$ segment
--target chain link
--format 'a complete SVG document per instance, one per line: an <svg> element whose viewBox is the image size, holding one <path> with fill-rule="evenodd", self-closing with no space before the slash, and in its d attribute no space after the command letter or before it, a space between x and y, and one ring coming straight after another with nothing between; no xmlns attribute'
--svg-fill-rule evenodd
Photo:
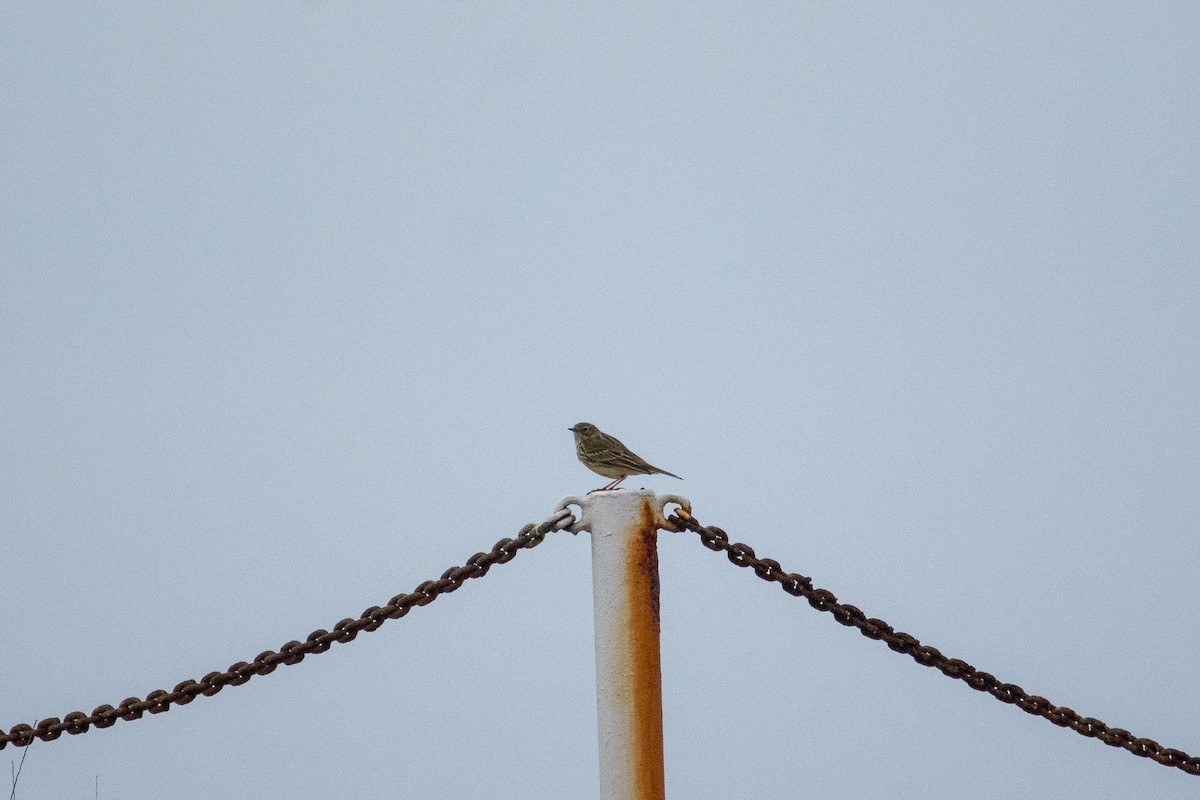
<svg viewBox="0 0 1200 800"><path fill-rule="evenodd" d="M1056 705L1046 698L1029 694L1019 686L1001 681L989 673L980 671L965 661L945 656L936 648L923 644L914 636L898 631L882 620L868 617L857 607L839 602L833 593L813 586L811 579L799 574L786 572L776 560L758 557L749 545L730 542L727 533L720 528L702 526L685 508L679 508L668 520L668 528L677 531L687 530L698 534L705 548L726 553L729 560L738 566L751 568L760 579L779 584L784 591L794 596L805 598L814 609L830 613L839 624L856 628L866 637L885 642L892 651L908 655L919 664L937 669L948 677L962 681L975 690L987 693L1004 703L1015 705L1027 713L1045 718L1057 726L1070 728L1086 737L1098 739L1108 745L1122 748L1138 756L1151 759L1160 764L1179 769L1193 776L1200 776L1200 758L1176 749L1164 747L1152 739L1136 737L1127 730L1111 727L1098 719L1081 716L1072 709Z"/></svg>
<svg viewBox="0 0 1200 800"><path fill-rule="evenodd" d="M303 641L289 641L278 652L269 650L258 655L250 662L237 662L223 672L210 672L198 681L186 679L169 692L161 689L150 692L144 699L131 696L115 707L106 704L95 708L90 715L80 711L71 712L61 719L52 716L33 725L17 724L6 733L0 732L0 751L9 744L19 747L29 746L36 739L49 742L59 738L63 733L82 734L92 727L109 728L119 720L131 721L141 718L145 712L156 714L167 711L174 705L185 705L200 696L211 697L227 686L240 686L256 675L268 675L278 667L300 663L306 655L324 653L334 644L353 641L359 633L375 631L387 620L401 618L415 607L427 605L442 595L455 591L468 579L482 577L494 565L510 562L521 549L530 549L540 544L548 533L565 529L575 521L569 510L560 510L539 525L530 524L523 527L515 539L501 538L488 553L477 553L469 558L464 566L447 569L439 579L423 582L410 593L396 595L384 605L367 608L357 619L343 619L333 626L333 632L318 628Z"/></svg>

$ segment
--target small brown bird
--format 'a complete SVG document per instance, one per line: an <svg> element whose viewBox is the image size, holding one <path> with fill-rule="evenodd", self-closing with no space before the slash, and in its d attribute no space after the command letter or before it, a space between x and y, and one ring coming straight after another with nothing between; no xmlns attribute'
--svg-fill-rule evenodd
<svg viewBox="0 0 1200 800"><path fill-rule="evenodd" d="M590 423L581 422L568 429L574 433L577 456L584 465L594 472L615 480L595 492L614 488L630 475L645 474L662 474L679 479L679 476L653 466L633 453L617 439L601 431Z"/></svg>

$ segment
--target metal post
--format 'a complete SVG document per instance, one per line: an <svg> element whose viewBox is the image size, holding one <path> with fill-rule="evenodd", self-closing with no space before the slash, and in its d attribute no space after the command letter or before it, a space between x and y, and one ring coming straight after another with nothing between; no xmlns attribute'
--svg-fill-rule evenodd
<svg viewBox="0 0 1200 800"><path fill-rule="evenodd" d="M582 513L572 532L586 530L592 533L593 577L600 770L600 800L664 800L664 774L660 654L659 583L656 541L665 502L688 502L676 497L658 498L651 490L594 492L584 498L566 498L559 506L579 505Z"/></svg>

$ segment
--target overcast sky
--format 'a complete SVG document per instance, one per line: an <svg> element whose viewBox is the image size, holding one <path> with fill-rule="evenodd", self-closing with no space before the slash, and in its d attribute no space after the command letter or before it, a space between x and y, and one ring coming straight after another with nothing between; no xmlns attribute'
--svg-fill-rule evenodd
<svg viewBox="0 0 1200 800"><path fill-rule="evenodd" d="M609 3L109 4L33 2L0 6L0 576L6 644L0 654L0 728L95 707L222 669L414 588L603 481L576 462L568 425L590 420L683 481L657 476L628 483L688 495L699 518L944 652L1078 711L1194 754L1200 753L1198 577L1200 496L1200 7L1193 3L1085 4ZM286 797L585 798L598 796L590 564L587 539L560 534L461 590L349 644L164 714L31 747L18 798L92 797L128 800ZM680 534L660 536L667 791L672 798L1195 798L1200 781L1033 718L857 635Z"/></svg>

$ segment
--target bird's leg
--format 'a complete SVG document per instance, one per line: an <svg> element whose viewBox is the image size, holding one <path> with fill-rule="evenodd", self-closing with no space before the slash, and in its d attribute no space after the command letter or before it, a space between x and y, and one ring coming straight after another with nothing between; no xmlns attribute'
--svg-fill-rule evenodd
<svg viewBox="0 0 1200 800"><path fill-rule="evenodd" d="M601 489L604 490L608 490L616 488L628 475L622 475Z"/></svg>
<svg viewBox="0 0 1200 800"><path fill-rule="evenodd" d="M625 479L629 476L623 475L606 485L602 487L589 491L588 494L596 492L609 490L614 488Z"/></svg>

